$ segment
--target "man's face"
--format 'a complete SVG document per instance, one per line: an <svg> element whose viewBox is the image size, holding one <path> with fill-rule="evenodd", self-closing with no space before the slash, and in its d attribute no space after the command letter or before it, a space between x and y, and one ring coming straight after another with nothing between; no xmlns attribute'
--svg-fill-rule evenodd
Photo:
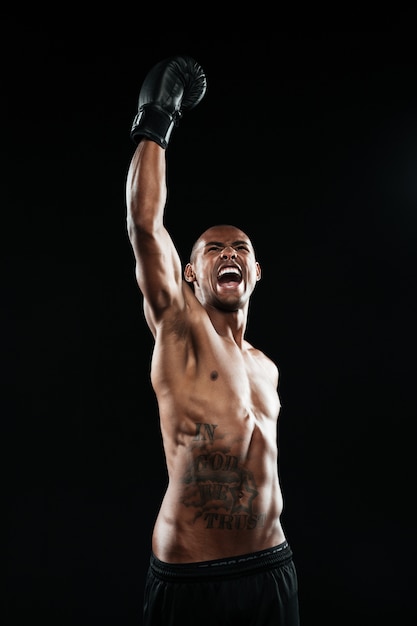
<svg viewBox="0 0 417 626"><path fill-rule="evenodd" d="M254 250L250 240L244 232L234 226L222 225L210 228L201 235L194 248L191 261L186 267L184 272L186 280L193 283L196 296L203 305L207 305L229 311L241 309L248 301L261 274L260 266L256 260Z"/></svg>

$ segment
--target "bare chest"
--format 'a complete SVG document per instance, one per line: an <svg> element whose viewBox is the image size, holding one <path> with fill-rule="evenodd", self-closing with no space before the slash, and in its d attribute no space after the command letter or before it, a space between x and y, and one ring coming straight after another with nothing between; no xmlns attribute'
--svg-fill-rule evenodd
<svg viewBox="0 0 417 626"><path fill-rule="evenodd" d="M276 369L262 353L253 349L242 350L231 342L217 339L213 341L207 340L194 349L180 355L177 350L168 351L166 344L163 351L155 352L152 367L152 379L157 396L159 389L186 413L194 416L214 414L227 417L252 415L256 417L274 418L278 416L280 405L277 389Z"/></svg>

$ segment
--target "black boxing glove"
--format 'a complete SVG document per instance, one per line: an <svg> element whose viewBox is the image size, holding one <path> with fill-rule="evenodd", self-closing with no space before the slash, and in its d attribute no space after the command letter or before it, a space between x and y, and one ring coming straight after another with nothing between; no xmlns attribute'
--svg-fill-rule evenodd
<svg viewBox="0 0 417 626"><path fill-rule="evenodd" d="M188 56L176 56L164 60L156 64L147 75L142 85L139 96L138 112L133 122L130 135L135 144L139 143L142 137L146 137L156 142L163 148L167 147L173 128L177 125L184 111L194 108L202 99L206 91L206 79L203 69L194 59Z"/></svg>

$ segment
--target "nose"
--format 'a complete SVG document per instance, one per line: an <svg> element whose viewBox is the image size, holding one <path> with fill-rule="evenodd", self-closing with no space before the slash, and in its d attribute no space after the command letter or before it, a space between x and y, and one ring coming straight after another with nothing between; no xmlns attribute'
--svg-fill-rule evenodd
<svg viewBox="0 0 417 626"><path fill-rule="evenodd" d="M233 259L237 257L236 252L232 246L226 246L222 251L221 255L222 259Z"/></svg>

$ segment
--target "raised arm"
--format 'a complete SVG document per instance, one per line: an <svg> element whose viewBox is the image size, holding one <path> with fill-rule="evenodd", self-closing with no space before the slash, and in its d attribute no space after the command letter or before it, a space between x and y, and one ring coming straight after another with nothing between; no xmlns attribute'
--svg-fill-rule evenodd
<svg viewBox="0 0 417 626"><path fill-rule="evenodd" d="M165 309L175 302L180 306L182 277L181 272L181 263L173 243L163 224L163 220L166 197L165 168L165 150L152 140L144 139L139 144L133 156L128 173L126 194L127 202L127 227L136 262L136 280L143 295L146 318L153 333L155 333L155 328Z"/></svg>
<svg viewBox="0 0 417 626"><path fill-rule="evenodd" d="M143 294L146 318L153 334L159 321L167 309L174 306L182 307L182 266L175 247L164 225L164 212L167 198L166 177L166 151L173 129L186 109L191 109L203 98L206 88L206 78L201 68L192 58L180 56L161 61L147 75L140 91L138 112L132 125L131 138L137 146L131 162L127 178L126 193L128 233L136 259L136 275L138 284Z"/></svg>

